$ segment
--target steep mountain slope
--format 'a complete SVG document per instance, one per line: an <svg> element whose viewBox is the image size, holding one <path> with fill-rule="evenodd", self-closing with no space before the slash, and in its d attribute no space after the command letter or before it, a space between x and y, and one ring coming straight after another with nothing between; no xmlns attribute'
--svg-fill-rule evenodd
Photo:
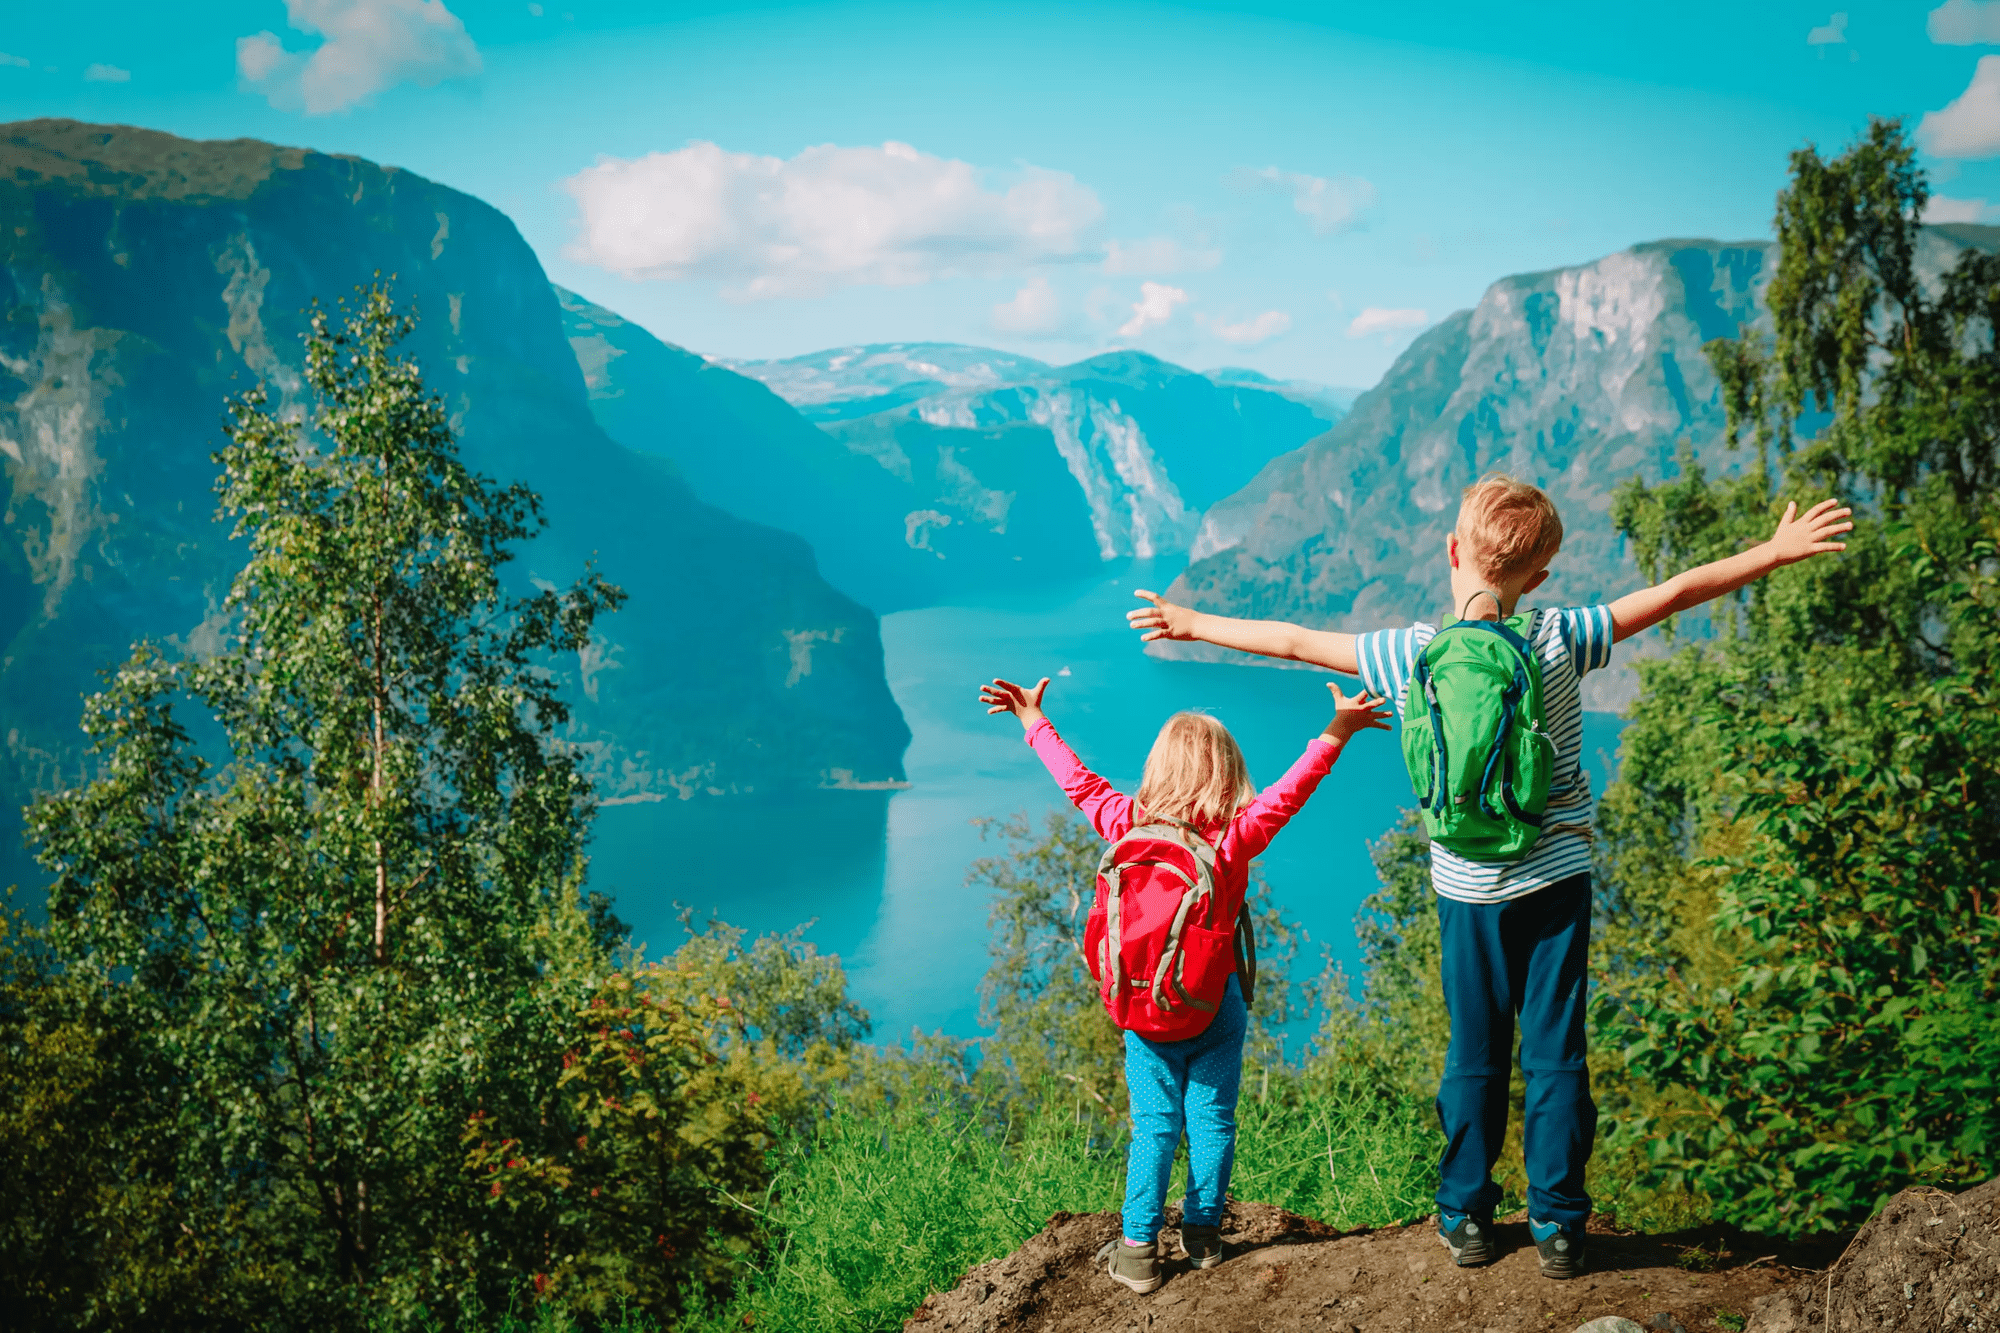
<svg viewBox="0 0 2000 1333"><path fill-rule="evenodd" d="M297 401L301 311L311 299L335 300L379 271L423 317L410 349L452 408L467 462L497 479L524 479L543 494L551 526L515 565L522 580L569 581L590 558L632 594L627 610L604 621L602 641L568 667L580 706L576 739L591 746L606 795L684 795L897 779L907 731L884 683L875 617L822 582L802 541L708 508L667 465L617 446L595 424L555 300L534 256L507 219L484 203L397 169L245 140L199 144L144 130L39 120L0 128L0 444L8 494L0 550L0 800L9 806L83 771L78 697L143 634L196 651L220 629L219 604L241 556L213 518L213 462L224 398L264 378L282 400Z"/></svg>
<svg viewBox="0 0 2000 1333"><path fill-rule="evenodd" d="M938 558L929 597L1040 569L1069 572L1091 560L1183 552L1195 534L1201 510L1250 478L1266 460L1323 430L1340 412L1329 399L1243 373L1229 380L1199 375L1138 352L1112 352L1061 368L985 349L946 344L894 344L839 349L781 361L731 363L733 368L768 385L853 453L871 458L905 487L897 540Z"/></svg>
<svg viewBox="0 0 2000 1333"><path fill-rule="evenodd" d="M1250 478L1265 460L1321 431L1340 411L1317 387L1215 380L1136 353L1112 353L1062 368L985 349L943 344L904 344L844 349L771 362L713 362L664 341L578 295L557 289L565 321L599 423L621 444L672 459L700 494L733 513L801 534L811 542L829 581L881 612L934 603L994 584L1069 578L1100 560L1186 550L1202 508Z"/></svg>
<svg viewBox="0 0 2000 1333"><path fill-rule="evenodd" d="M1566 538L1550 580L1531 600L1544 604L1591 602L1635 587L1640 574L1609 522L1612 494L1624 480L1673 476L1683 441L1712 473L1736 472L1750 460L1722 446L1724 413L1703 343L1770 321L1763 297L1776 257L1771 242L1666 241L1640 245L1586 265L1503 279L1489 288L1476 308L1456 313L1424 333L1331 431L1266 466L1250 484L1209 510L1172 595L1214 612L1360 630L1448 611L1448 582L1441 552L1463 487L1490 470L1506 471L1546 487L1562 511ZM1927 229L1918 262L1932 275L1942 273L1965 247L1995 248L2000 228L1954 225ZM1629 674L1594 679L1593 704L1611 708L1630 696ZM1222 657L1209 649L1156 645L1163 655Z"/></svg>
<svg viewBox="0 0 2000 1333"><path fill-rule="evenodd" d="M699 494L737 515L800 534L812 545L827 581L880 612L935 603L981 580L1066 575L1094 560L1088 512L1053 451L1022 453L969 449L897 460L854 448L828 434L761 382L671 344L573 293L557 288L565 327L587 384L592 412L609 436L633 449L671 460ZM958 528L941 536L935 531L957 519ZM963 522L967 516L984 516L985 524Z"/></svg>
<svg viewBox="0 0 2000 1333"><path fill-rule="evenodd" d="M1716 456L1722 418L1718 387L1700 346L1764 316L1759 294L1769 277L1770 245L1661 241L1575 268L1495 282L1474 310L1458 312L1423 334L1337 426L1310 444L1269 464L1251 484L1209 511L1177 589L1204 607L1320 625L1390 623L1436 612L1446 600L1442 548L1462 487L1491 469L1507 471L1548 488L1566 519L1564 552L1541 598L1571 602L1602 598L1629 583L1630 566L1607 515L1614 489L1625 477L1670 471L1679 441L1691 440L1708 465L1727 468L1741 461Z"/></svg>

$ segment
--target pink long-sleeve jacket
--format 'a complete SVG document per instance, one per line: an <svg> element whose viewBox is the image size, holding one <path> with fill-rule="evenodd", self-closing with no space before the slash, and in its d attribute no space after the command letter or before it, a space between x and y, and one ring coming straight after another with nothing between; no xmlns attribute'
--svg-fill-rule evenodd
<svg viewBox="0 0 2000 1333"><path fill-rule="evenodd" d="M1222 828L1219 824L1200 830L1217 847L1216 880L1222 909L1216 919L1230 922L1246 894L1249 863L1266 849L1279 830L1301 809L1340 754L1340 744L1317 736L1284 776L1269 786ZM1133 800L1083 764L1044 717L1026 732L1025 738L1065 792L1103 838L1113 841L1130 831L1143 813Z"/></svg>

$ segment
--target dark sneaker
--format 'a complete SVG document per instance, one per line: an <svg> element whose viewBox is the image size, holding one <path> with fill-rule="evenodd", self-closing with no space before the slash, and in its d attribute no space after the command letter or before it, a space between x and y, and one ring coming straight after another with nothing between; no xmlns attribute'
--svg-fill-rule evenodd
<svg viewBox="0 0 2000 1333"><path fill-rule="evenodd" d="M1149 1293L1158 1287L1162 1280L1156 1242L1140 1246L1131 1245L1121 1238L1113 1242L1109 1266L1109 1277L1139 1294Z"/></svg>
<svg viewBox="0 0 2000 1333"><path fill-rule="evenodd" d="M1539 1252L1541 1275L1558 1280L1568 1280L1585 1272L1585 1243L1581 1228L1569 1228L1557 1223L1537 1221L1530 1219L1530 1232Z"/></svg>
<svg viewBox="0 0 2000 1333"><path fill-rule="evenodd" d="M1439 1238L1450 1252L1455 1263L1462 1267L1482 1266L1495 1258L1491 1219L1441 1212L1439 1216Z"/></svg>
<svg viewBox="0 0 2000 1333"><path fill-rule="evenodd" d="M1191 1266L1197 1269L1209 1269L1219 1264L1223 1257L1219 1226L1184 1225L1181 1230L1182 1245Z"/></svg>

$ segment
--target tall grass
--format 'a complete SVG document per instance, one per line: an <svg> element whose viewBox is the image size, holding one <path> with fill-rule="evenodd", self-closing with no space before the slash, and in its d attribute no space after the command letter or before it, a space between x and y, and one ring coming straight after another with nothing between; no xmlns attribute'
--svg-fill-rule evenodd
<svg viewBox="0 0 2000 1333"><path fill-rule="evenodd" d="M1123 1199L1125 1139L1112 1136L1077 1103L1052 1096L1012 1115L939 1096L864 1109L841 1106L810 1137L790 1143L772 1197L760 1203L774 1243L729 1304L686 1321L688 1330L754 1327L810 1333L898 1328L928 1293L954 1286L967 1269L1017 1249L1057 1212L1116 1211ZM1250 1072L1239 1109L1239 1140L1232 1194L1243 1200L1271 1203L1345 1228L1405 1221L1430 1212L1439 1140L1425 1103L1362 1086L1279 1068ZM1177 1165L1170 1199L1185 1190L1185 1161Z"/></svg>
<svg viewBox="0 0 2000 1333"><path fill-rule="evenodd" d="M812 1137L789 1145L766 1212L774 1244L728 1308L710 1315L707 1326L741 1328L746 1315L754 1326L812 1333L898 1327L929 1292L954 1285L967 1268L1016 1249L1059 1211L1095 1211L1117 1206L1122 1190L1122 1149L1106 1144L1075 1105L1050 1099L998 1122L979 1107L943 1097L926 1096L867 1110L840 1106Z"/></svg>
<svg viewBox="0 0 2000 1333"><path fill-rule="evenodd" d="M1407 1222L1431 1213L1442 1141L1429 1100L1318 1072L1301 1073L1281 1067L1249 1071L1238 1112L1239 1142L1230 1193L1241 1199L1267 1203L1347 1229Z"/></svg>

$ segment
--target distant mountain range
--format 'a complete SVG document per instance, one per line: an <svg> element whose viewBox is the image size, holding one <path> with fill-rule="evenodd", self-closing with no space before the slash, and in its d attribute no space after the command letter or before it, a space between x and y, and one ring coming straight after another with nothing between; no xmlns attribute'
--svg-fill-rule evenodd
<svg viewBox="0 0 2000 1333"><path fill-rule="evenodd" d="M397 293L423 317L409 348L450 404L466 461L495 478L526 481L543 494L551 526L513 566L522 580L570 581L591 558L632 596L584 657L562 665L579 708L574 732L606 797L653 797L896 781L908 732L884 681L876 616L820 579L805 542L703 504L668 462L619 446L597 425L560 308L534 255L507 218L484 203L401 170L253 141L195 142L131 128L36 120L0 127L0 462L7 489L0 544L0 805L8 808L85 773L80 697L143 636L195 652L224 627L220 604L243 554L214 519L214 463L225 397L264 379L282 400L297 401L302 310L312 298L333 302L376 273L395 274Z"/></svg>
<svg viewBox="0 0 2000 1333"><path fill-rule="evenodd" d="M1640 576L1608 516L1614 490L1633 475L1655 480L1677 473L1676 452L1685 441L1711 473L1734 473L1748 460L1723 448L1724 413L1702 344L1770 321L1763 294L1775 261L1774 243L1690 240L1642 244L1591 263L1496 281L1474 309L1454 313L1423 334L1327 433L1267 464L1250 484L1208 509L1172 595L1215 613L1285 619L1319 627L1360 629L1403 623L1449 610L1443 549L1462 488L1488 471L1503 470L1546 487L1562 511L1566 538L1550 580L1530 601L1545 604L1592 603L1632 589ZM1927 229L1920 263L1941 273L1964 247L1996 248L2000 228L1954 225ZM1608 708L1631 696L1628 673L1598 678L1593 702ZM1154 646L1162 656L1233 657L1184 645Z"/></svg>
<svg viewBox="0 0 2000 1333"><path fill-rule="evenodd" d="M1113 352L1061 368L988 349L948 344L897 344L840 349L780 361L715 363L669 343L572 293L558 293L598 419L613 439L673 460L698 493L736 514L798 532L812 543L828 580L881 612L928 604L1004 583L1068 578L1099 560L1186 552L1203 508L1249 480L1264 462L1325 430L1341 413L1339 391L1280 383L1240 370L1202 376L1137 352Z"/></svg>

